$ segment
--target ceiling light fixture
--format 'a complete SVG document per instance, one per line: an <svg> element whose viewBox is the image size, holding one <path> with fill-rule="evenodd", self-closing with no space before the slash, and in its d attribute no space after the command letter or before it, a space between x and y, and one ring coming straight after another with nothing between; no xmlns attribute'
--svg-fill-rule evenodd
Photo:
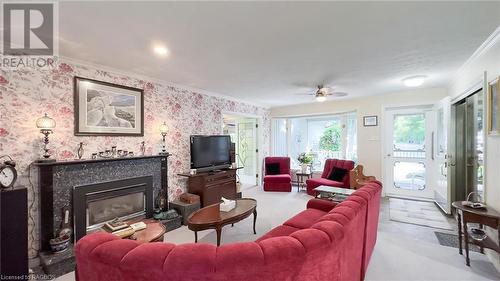
<svg viewBox="0 0 500 281"><path fill-rule="evenodd" d="M155 45L153 49L156 54L162 56L164 56L168 55L168 50L165 46L161 45Z"/></svg>
<svg viewBox="0 0 500 281"><path fill-rule="evenodd" d="M315 99L316 99L317 102L322 102L326 101L326 96L322 95L316 95Z"/></svg>
<svg viewBox="0 0 500 281"><path fill-rule="evenodd" d="M425 82L426 76L420 75L416 76L408 77L402 80L405 86L410 87L416 87L420 86Z"/></svg>

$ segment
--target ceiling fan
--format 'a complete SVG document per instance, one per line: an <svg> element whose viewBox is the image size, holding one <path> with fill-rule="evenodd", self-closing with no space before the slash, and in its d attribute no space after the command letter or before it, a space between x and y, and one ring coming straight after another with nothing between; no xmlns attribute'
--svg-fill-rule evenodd
<svg viewBox="0 0 500 281"><path fill-rule="evenodd" d="M347 96L347 93L343 92L335 92L329 87L323 86L325 85L318 85L316 91L312 93L304 93L301 95L311 95L315 97L316 101L320 102L324 102L327 98L327 96L331 96L340 97Z"/></svg>

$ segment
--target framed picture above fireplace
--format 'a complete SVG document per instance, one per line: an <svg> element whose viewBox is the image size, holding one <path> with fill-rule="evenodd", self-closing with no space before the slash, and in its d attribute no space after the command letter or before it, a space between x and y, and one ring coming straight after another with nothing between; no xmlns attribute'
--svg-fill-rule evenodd
<svg viewBox="0 0 500 281"><path fill-rule="evenodd" d="M80 136L143 136L144 134L144 90L80 77L74 77L75 135Z"/></svg>

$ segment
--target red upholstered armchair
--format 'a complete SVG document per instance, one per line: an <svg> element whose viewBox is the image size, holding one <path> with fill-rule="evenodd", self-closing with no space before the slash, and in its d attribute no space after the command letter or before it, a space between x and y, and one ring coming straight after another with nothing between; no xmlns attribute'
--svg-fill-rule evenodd
<svg viewBox="0 0 500 281"><path fill-rule="evenodd" d="M270 191L291 192L292 187L291 182L290 159L289 157L266 157L264 161L264 175L263 179L264 183L264 191ZM279 173L273 174L268 174L269 170L268 165L274 165L275 169L279 164Z"/></svg>
<svg viewBox="0 0 500 281"><path fill-rule="evenodd" d="M355 164L353 161L347 160L331 159L327 159L325 162L324 169L320 178L314 178L306 180L307 188L307 192L309 195L316 196L316 192L313 189L321 185L346 188L350 188L350 181L349 172L347 172L342 181L335 181L328 179L330 174L334 168L340 168L349 171L353 169Z"/></svg>

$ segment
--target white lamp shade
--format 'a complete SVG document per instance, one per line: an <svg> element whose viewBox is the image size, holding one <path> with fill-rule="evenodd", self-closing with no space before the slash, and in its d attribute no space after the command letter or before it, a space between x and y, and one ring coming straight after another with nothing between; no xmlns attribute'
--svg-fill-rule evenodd
<svg viewBox="0 0 500 281"><path fill-rule="evenodd" d="M37 128L42 129L52 129L56 127L56 123L54 119L50 118L45 112L45 115L37 120L36 123Z"/></svg>
<svg viewBox="0 0 500 281"><path fill-rule="evenodd" d="M168 128L166 122L164 122L160 127L160 133L162 134L166 134L168 130Z"/></svg>

